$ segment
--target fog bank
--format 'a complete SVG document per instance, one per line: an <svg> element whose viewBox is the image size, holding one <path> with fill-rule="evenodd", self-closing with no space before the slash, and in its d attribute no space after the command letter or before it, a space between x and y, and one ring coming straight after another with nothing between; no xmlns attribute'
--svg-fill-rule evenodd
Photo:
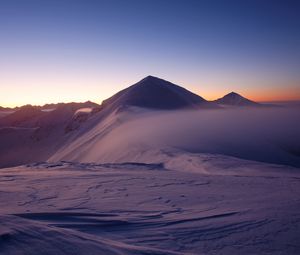
<svg viewBox="0 0 300 255"><path fill-rule="evenodd" d="M206 153L214 153L228 155L253 160L281 164L291 165L300 167L300 108L277 108L255 109L244 108L242 109L233 109L190 111L179 111L150 113L136 119L128 121L113 130L102 139L100 143L95 142L89 150L90 155L89 158L93 159L95 154L99 160L104 154L112 157L119 152L130 151L133 147L148 148L158 148L173 147L191 152Z"/></svg>

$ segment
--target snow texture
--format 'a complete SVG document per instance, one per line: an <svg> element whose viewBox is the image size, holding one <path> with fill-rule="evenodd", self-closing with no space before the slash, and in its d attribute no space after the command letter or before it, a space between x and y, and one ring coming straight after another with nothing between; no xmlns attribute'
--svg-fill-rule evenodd
<svg viewBox="0 0 300 255"><path fill-rule="evenodd" d="M181 153L181 157L187 157L191 165L196 166L203 162L202 168L195 167L188 170L181 168L180 161L167 164L125 163L102 164L62 162L54 163L39 163L13 168L2 169L0 173L0 222L0 254L7 254L227 254L299 254L300 218L300 172L296 168L252 162L224 156L205 154L185 155Z"/></svg>

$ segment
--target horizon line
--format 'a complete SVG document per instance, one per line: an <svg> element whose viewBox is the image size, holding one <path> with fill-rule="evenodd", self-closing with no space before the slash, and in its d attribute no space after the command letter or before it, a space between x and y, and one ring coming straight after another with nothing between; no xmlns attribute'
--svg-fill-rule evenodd
<svg viewBox="0 0 300 255"><path fill-rule="evenodd" d="M197 91L189 86L185 86L177 84L177 82L172 82L164 78L159 77L154 75L146 75L141 79L134 83L130 85L126 85L122 88L117 91L113 92L107 97L102 99L99 96L99 100L91 99L67 99L58 101L52 100L41 102L31 103L33 102L19 103L7 103L2 105L0 101L0 107L9 108L14 109L12 108L21 107L26 105L39 106L43 106L47 104L54 104L65 103L63 104L72 103L83 103L89 101L101 105L103 101L113 96L119 92L127 88L136 84L149 77L155 78L163 81L168 82L185 89L194 94L204 99L209 102L212 102L221 98L233 92L238 94L252 101L259 103L276 103L291 102L295 102L300 101L300 96L297 98L284 98L272 99L272 96L266 96L266 98L262 100L260 96L258 100L254 98L258 98L251 93L253 96L247 96L248 93L239 92L233 89L228 89L228 92L225 92L223 95L214 97L210 96L203 96ZM260 93L263 94L265 93Z"/></svg>
<svg viewBox="0 0 300 255"><path fill-rule="evenodd" d="M0 102L0 107L13 109L15 108L22 107L28 105L35 107L42 107L48 104L63 104L80 103L84 103L89 102L97 104L100 106L105 99L100 102L99 103L95 101L87 100L81 101L77 100L71 101L60 101L46 102L42 104L33 104L29 103L14 105L9 105L1 104ZM300 98L298 99L292 99L288 100L284 99L276 100L255 100L249 99L251 100L258 103L287 103L300 102ZM218 99L220 99L219 98L212 100L207 100L203 97L206 101L211 102L212 102ZM195 94L199 96L198 94L194 93ZM250 98L245 97L248 99Z"/></svg>

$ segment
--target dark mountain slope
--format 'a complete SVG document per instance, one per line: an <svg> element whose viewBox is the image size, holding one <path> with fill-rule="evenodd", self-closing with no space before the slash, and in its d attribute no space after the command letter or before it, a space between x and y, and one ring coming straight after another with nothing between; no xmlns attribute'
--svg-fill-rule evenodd
<svg viewBox="0 0 300 255"><path fill-rule="evenodd" d="M242 96L237 93L233 92L231 92L223 97L214 101L216 103L220 105L238 106L260 106L260 104L250 100Z"/></svg>
<svg viewBox="0 0 300 255"><path fill-rule="evenodd" d="M119 92L108 99L103 101L102 107L112 106L115 107L124 106L128 105L141 107L145 108L160 109L168 109L166 110L185 108L193 108L201 106L205 106L208 107L214 105L201 97L179 86L165 80L151 76L148 76L135 84Z"/></svg>

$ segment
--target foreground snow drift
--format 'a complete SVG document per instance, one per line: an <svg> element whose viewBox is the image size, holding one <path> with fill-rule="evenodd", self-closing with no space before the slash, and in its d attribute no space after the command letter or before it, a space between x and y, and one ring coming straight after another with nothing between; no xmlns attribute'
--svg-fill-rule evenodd
<svg viewBox="0 0 300 255"><path fill-rule="evenodd" d="M104 254L108 255L129 254L146 254L150 255L179 254L179 253L163 251L158 249L141 247L127 244L87 234L80 232L79 234L75 231L58 228L39 223L35 221L31 221L25 220L19 217L7 216L0 216L0 220L2 225L0 231L0 252L7 255L14 254L28 254L32 255L37 254L51 255L70 254Z"/></svg>
<svg viewBox="0 0 300 255"><path fill-rule="evenodd" d="M299 169L288 167L256 163L223 156L205 154L181 155L189 160L191 164L200 166L202 161L203 168L191 167L186 171L175 161L169 161L168 165L129 162L120 164L85 164L66 162L52 163L42 163L13 168L2 169L0 173L0 254L7 254L227 254L300 254L300 216L300 176Z"/></svg>

